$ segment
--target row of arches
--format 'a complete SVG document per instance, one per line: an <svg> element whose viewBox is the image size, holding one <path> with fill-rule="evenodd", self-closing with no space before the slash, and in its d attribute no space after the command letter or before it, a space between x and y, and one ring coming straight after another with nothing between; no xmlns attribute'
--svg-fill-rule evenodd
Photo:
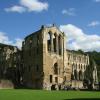
<svg viewBox="0 0 100 100"><path fill-rule="evenodd" d="M80 81L84 80L84 72L83 72L80 70L79 72L75 69L73 73L72 74L71 78L73 79L71 80L80 80Z"/></svg>
<svg viewBox="0 0 100 100"><path fill-rule="evenodd" d="M76 62L88 64L88 60L89 60L88 56L86 55L81 54L81 55L69 52L68 57L68 61Z"/></svg>
<svg viewBox="0 0 100 100"><path fill-rule="evenodd" d="M59 53L57 54L62 55L62 54L63 49L62 51L63 47L62 49L63 45L63 39L61 35L57 35L56 32L54 35L52 32L48 32L47 37L47 50L50 52Z"/></svg>
<svg viewBox="0 0 100 100"><path fill-rule="evenodd" d="M87 65L86 67L86 65L78 64L72 64L72 70L77 69L82 70L86 70Z"/></svg>

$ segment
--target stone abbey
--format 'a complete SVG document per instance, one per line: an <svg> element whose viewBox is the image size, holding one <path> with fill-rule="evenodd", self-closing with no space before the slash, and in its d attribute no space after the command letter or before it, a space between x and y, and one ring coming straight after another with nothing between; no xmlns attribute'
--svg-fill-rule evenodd
<svg viewBox="0 0 100 100"><path fill-rule="evenodd" d="M72 50L68 50L66 44L67 37L66 37L64 33L59 30L55 25L49 27L43 26L41 26L40 30L31 34L26 37L25 38L22 44L22 50L18 50L17 47L16 47L4 45L4 46L2 49L0 45L0 79L4 78L12 80L14 80L14 82L12 83L18 84L19 83L23 85L24 87L29 88L37 89L52 90L58 90L62 89L66 86L68 87L82 89L87 88L87 83L89 86L89 84L94 88L95 88L95 84L98 82L97 69L95 63L93 69L91 68L88 54L84 53L79 53ZM14 70L13 70L14 67L16 69ZM3 55L5 52L5 56ZM10 47L11 47L13 48L11 49ZM11 70L10 68L11 68L13 69ZM4 60L3 58L4 56ZM9 72L8 70L9 68ZM92 78L92 82L91 80Z"/></svg>

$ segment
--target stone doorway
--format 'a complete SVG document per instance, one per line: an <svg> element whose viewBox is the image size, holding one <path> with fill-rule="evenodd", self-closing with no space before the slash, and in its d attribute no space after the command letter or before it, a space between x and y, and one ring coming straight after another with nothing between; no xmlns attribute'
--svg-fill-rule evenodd
<svg viewBox="0 0 100 100"><path fill-rule="evenodd" d="M56 85L55 84L51 86L51 90L56 90Z"/></svg>

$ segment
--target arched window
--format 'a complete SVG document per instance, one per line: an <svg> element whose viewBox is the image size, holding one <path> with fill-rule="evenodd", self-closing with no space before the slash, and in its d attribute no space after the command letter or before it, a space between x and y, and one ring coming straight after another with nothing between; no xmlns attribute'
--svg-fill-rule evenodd
<svg viewBox="0 0 100 100"><path fill-rule="evenodd" d="M86 70L86 66L84 64L84 70Z"/></svg>
<svg viewBox="0 0 100 100"><path fill-rule="evenodd" d="M77 63L76 65L76 70L77 68Z"/></svg>
<svg viewBox="0 0 100 100"><path fill-rule="evenodd" d="M77 70L75 68L74 73L74 79L77 80Z"/></svg>
<svg viewBox="0 0 100 100"><path fill-rule="evenodd" d="M79 72L79 80L83 80L83 77L81 69Z"/></svg>
<svg viewBox="0 0 100 100"><path fill-rule="evenodd" d="M82 68L82 63L81 65L81 70Z"/></svg>
<svg viewBox="0 0 100 100"><path fill-rule="evenodd" d="M73 62L72 66L72 70L74 73L75 66Z"/></svg>
<svg viewBox="0 0 100 100"><path fill-rule="evenodd" d="M75 75L71 74L71 80L74 80L74 76Z"/></svg>
<svg viewBox="0 0 100 100"><path fill-rule="evenodd" d="M58 43L59 55L62 55L62 39L60 34L58 38Z"/></svg>
<svg viewBox="0 0 100 100"><path fill-rule="evenodd" d="M81 69L81 65L79 63L79 69Z"/></svg>
<svg viewBox="0 0 100 100"><path fill-rule="evenodd" d="M51 51L51 36L50 32L48 32L47 37L47 50L50 51Z"/></svg>
<svg viewBox="0 0 100 100"><path fill-rule="evenodd" d="M52 75L50 75L50 83L52 83Z"/></svg>
<svg viewBox="0 0 100 100"><path fill-rule="evenodd" d="M56 39L57 37L55 33L53 39L53 40L54 52L58 51L56 49Z"/></svg>
<svg viewBox="0 0 100 100"><path fill-rule="evenodd" d="M54 74L58 74L58 64L56 62L54 65Z"/></svg>

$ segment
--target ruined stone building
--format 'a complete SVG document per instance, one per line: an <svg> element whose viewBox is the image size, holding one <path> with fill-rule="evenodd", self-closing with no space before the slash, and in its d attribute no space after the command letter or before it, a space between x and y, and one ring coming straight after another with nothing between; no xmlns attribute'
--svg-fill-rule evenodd
<svg viewBox="0 0 100 100"><path fill-rule="evenodd" d="M11 80L14 84L18 84L19 83L18 72L17 74L19 67L20 69L20 64L21 62L20 57L20 53L18 52L20 52L18 48L14 46L4 44L0 44L0 81L5 79L6 81L6 79Z"/></svg>
<svg viewBox="0 0 100 100"><path fill-rule="evenodd" d="M48 27L42 26L39 30L25 37L25 38L22 44L22 50L19 50L17 47L8 45L0 44L0 80L4 79L8 79L12 81L13 82L15 86L23 85L26 88L42 89L49 90L56 90L63 89L65 86L75 88L87 88L87 84L91 84L93 87L95 82L96 83L98 79L97 75L97 71L95 63L91 68L90 64L90 60L88 55L84 53L79 53L72 50L68 50L67 47L66 42L67 38L64 33L60 31L57 27L53 25L54 26ZM91 79L93 81L88 81Z"/></svg>
<svg viewBox="0 0 100 100"><path fill-rule="evenodd" d="M72 83L72 87L83 88L84 88L83 85L83 81L86 77L85 76L85 70L86 72L88 65L89 67L89 56L87 54L83 53L84 54L76 52L75 51L67 50L68 62L68 63L70 67L71 69L72 67L71 79Z"/></svg>
<svg viewBox="0 0 100 100"><path fill-rule="evenodd" d="M25 72L23 77L23 81L25 85L31 88L49 89L54 88L55 88L56 85L59 85L63 83L63 77L64 73L66 78L68 74L70 78L70 76L67 72L65 75L64 69L68 68L66 66L65 60L67 60L65 56L66 56L65 54L66 50L65 45L65 38L64 34L55 27L46 27L46 29L43 25L40 30L26 37L22 47L23 55L24 66Z"/></svg>
<svg viewBox="0 0 100 100"><path fill-rule="evenodd" d="M23 65L24 69L23 78L23 84L27 87L29 88L44 89L48 90L55 89L57 90L62 88L65 86L71 86L74 88L84 88L83 81L84 81L86 76L85 77L87 66L89 66L89 56L86 54L79 54L66 49L66 39L67 39L64 33L60 31L57 27L53 25L54 26L48 27L42 26L40 30L29 35L24 39L22 47L23 57ZM96 72L95 74L97 74Z"/></svg>

